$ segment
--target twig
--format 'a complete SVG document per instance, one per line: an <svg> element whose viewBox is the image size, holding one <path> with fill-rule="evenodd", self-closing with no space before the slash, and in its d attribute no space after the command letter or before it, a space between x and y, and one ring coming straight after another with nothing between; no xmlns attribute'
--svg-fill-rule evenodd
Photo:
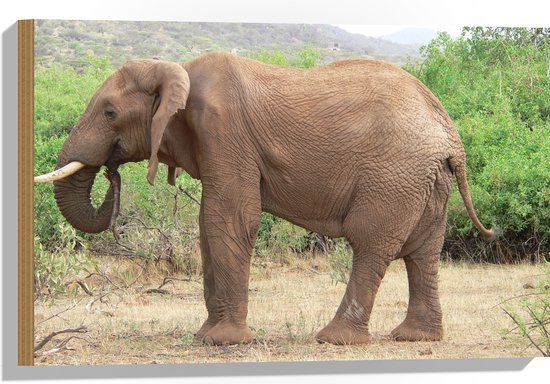
<svg viewBox="0 0 550 384"><path fill-rule="evenodd" d="M73 301L73 305L59 312L54 314L47 318L41 321L36 324L37 326L47 321L53 319L51 318L57 317L61 314L75 308L83 299L84 298L80 298L78 301L78 302Z"/></svg>
<svg viewBox="0 0 550 384"><path fill-rule="evenodd" d="M60 334L67 333L87 333L89 329L85 326L81 326L77 328L69 328L57 331L52 332L48 335L34 347L34 352L36 352L41 349L54 337Z"/></svg>
<svg viewBox="0 0 550 384"><path fill-rule="evenodd" d="M531 337L529 333L526 330L524 333L527 338L528 338L530 342L544 357L548 357L549 355L543 350L540 347ZM503 310L512 320L515 324L519 324L518 323L515 317L505 309L503 307Z"/></svg>
<svg viewBox="0 0 550 384"><path fill-rule="evenodd" d="M120 241L120 238L115 238L115 243L128 251L132 253L136 253L136 251L135 249L124 244Z"/></svg>
<svg viewBox="0 0 550 384"><path fill-rule="evenodd" d="M180 186L178 186L178 189L182 192L189 198L194 202L200 206L201 204L201 202L199 201L192 195L187 191L185 190Z"/></svg>
<svg viewBox="0 0 550 384"><path fill-rule="evenodd" d="M143 220L138 217L132 216L128 216L128 219L132 219L139 222L146 230L154 230L158 232L166 241L168 244L167 250L168 249L170 254L172 254L175 248L174 244L173 244L170 236L169 236L160 229L161 228L148 226ZM162 256L162 253L160 253L156 261L159 262Z"/></svg>
<svg viewBox="0 0 550 384"><path fill-rule="evenodd" d="M106 280L117 289L121 289L121 287L117 285L110 279L106 273L107 272L101 272L97 273Z"/></svg>
<svg viewBox="0 0 550 384"><path fill-rule="evenodd" d="M89 289L85 282L79 279L75 281L84 291L87 295L92 296L93 296L93 294Z"/></svg>
<svg viewBox="0 0 550 384"><path fill-rule="evenodd" d="M543 294L539 292L532 292L534 293L523 294L515 296L512 297L504 300L499 303L495 304L492 308L493 309L498 306L500 306L505 303L516 299L532 296L538 296Z"/></svg>

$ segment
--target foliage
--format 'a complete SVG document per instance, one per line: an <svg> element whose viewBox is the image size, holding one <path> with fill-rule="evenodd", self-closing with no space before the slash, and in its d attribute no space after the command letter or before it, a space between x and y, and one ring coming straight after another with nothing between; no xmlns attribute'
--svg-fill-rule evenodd
<svg viewBox="0 0 550 384"><path fill-rule="evenodd" d="M245 56L252 55L258 51L260 47L269 51L277 50L283 47L287 55L296 52L305 46L317 46L322 55L321 62L328 62L339 58L364 56L365 55L381 58L397 63L403 63L406 57L418 57L418 51L416 47L350 33L332 25L245 23L129 21L72 20L37 20L35 52L38 67L49 66L55 63L62 63L74 66L79 65L81 57L89 56L96 57L110 56L113 64L118 67L130 58L144 58L159 57L166 60L187 61L204 53L216 50L230 51Z"/></svg>
<svg viewBox="0 0 550 384"><path fill-rule="evenodd" d="M501 28L464 28L460 38L452 39L447 33L440 33L430 44L420 49L425 59L421 64L410 64L405 67L428 86L441 101L455 122L466 149L468 176L474 202L482 222L502 228L506 236L522 241L535 237L544 245L550 233L550 171L550 137L548 133L550 117L550 50L549 29ZM449 203L449 222L448 233L450 237L476 234L456 190Z"/></svg>
<svg viewBox="0 0 550 384"><path fill-rule="evenodd" d="M336 244L333 250L329 253L328 258L329 264L331 268L330 276L334 284L342 283L342 284L346 285L349 279L352 267L352 251L348 243L342 239L335 243Z"/></svg>
<svg viewBox="0 0 550 384"><path fill-rule="evenodd" d="M97 265L97 261L88 257L85 253L78 249L82 247L83 239L77 235L76 230L67 223L62 223L56 229L58 240L54 249L48 249L42 245L38 236L34 237L35 292L39 295L46 293L63 293L67 290L65 284L68 278L76 278L82 272L89 273L95 271Z"/></svg>
<svg viewBox="0 0 550 384"><path fill-rule="evenodd" d="M35 130L37 138L48 139L67 134L86 108L89 101L93 95L106 79L116 69L111 65L109 57L86 57L77 64L81 69L70 66L57 64L47 68L38 69L35 78Z"/></svg>
<svg viewBox="0 0 550 384"><path fill-rule="evenodd" d="M297 54L293 62L293 66L301 68L311 68L315 66L321 57L321 53L320 53L319 49L314 46L307 46L300 49Z"/></svg>
<svg viewBox="0 0 550 384"><path fill-rule="evenodd" d="M262 219L255 248L257 254L261 257L275 259L280 256L280 262L286 262L285 258L292 252L294 256L302 254L306 251L311 249L309 232L302 228L292 224L280 218L267 213L262 213Z"/></svg>
<svg viewBox="0 0 550 384"><path fill-rule="evenodd" d="M290 54L285 54L282 50L278 49L271 51L264 49L257 53L252 54L251 57L265 63L283 66L291 66L301 68L311 68L317 65L318 62L321 58L321 52L316 46L303 46L294 55Z"/></svg>
<svg viewBox="0 0 550 384"><path fill-rule="evenodd" d="M288 66L289 62L287 57L281 50L277 49L271 52L265 49L261 51L251 56L251 57L264 63L277 65L284 66Z"/></svg>
<svg viewBox="0 0 550 384"><path fill-rule="evenodd" d="M533 293L515 299L514 305L508 305L508 308L503 308L504 312L509 316L514 324L514 328L510 329L506 332L506 337L513 339L521 343L533 346L545 357L550 357L550 262L547 262L544 270L544 277L534 289Z"/></svg>

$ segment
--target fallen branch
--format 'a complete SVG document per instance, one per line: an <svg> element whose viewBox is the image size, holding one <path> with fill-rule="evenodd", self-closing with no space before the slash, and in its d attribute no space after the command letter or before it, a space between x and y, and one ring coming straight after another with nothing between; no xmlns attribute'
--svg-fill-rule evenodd
<svg viewBox="0 0 550 384"><path fill-rule="evenodd" d="M55 353L66 351L74 351L75 349L70 347L64 346L63 347L59 347L53 348L47 351L41 352L37 352L33 355L36 357L44 356L49 355Z"/></svg>
<svg viewBox="0 0 550 384"><path fill-rule="evenodd" d="M43 348L51 339L60 334L69 333L87 333L89 329L85 326L81 326L77 328L69 328L57 331L52 332L36 345L34 349L34 352L36 352ZM64 343L62 342L63 346L64 345L69 341L67 339Z"/></svg>
<svg viewBox="0 0 550 384"><path fill-rule="evenodd" d="M190 282L191 280L191 278L190 277L186 279L177 278L173 277L165 277L163 280L162 284L157 288L160 289L169 282L176 280L177 281L181 281Z"/></svg>
<svg viewBox="0 0 550 384"><path fill-rule="evenodd" d="M97 309L92 309L93 304L94 304L97 299L91 299L85 307L88 312L91 313L100 314L111 317L115 316L113 311L109 311ZM101 298L98 298L101 300L102 296Z"/></svg>
<svg viewBox="0 0 550 384"><path fill-rule="evenodd" d="M55 353L66 351L74 351L77 349L70 347L68 347L67 344L70 340L75 339L80 339L88 342L90 341L86 339L81 337L76 336L72 336L64 340L56 347L46 351L40 352L35 352L34 356L37 357L49 355Z"/></svg>
<svg viewBox="0 0 550 384"><path fill-rule="evenodd" d="M144 293L154 293L165 294L169 294L170 292L168 290L155 288L151 288L146 290L145 289Z"/></svg>

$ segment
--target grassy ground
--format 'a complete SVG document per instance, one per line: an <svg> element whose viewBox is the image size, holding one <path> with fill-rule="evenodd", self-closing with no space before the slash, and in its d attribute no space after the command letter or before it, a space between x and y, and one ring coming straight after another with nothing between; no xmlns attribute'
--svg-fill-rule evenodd
<svg viewBox="0 0 550 384"><path fill-rule="evenodd" d="M408 296L406 273L403 262L397 261L391 264L378 293L370 324L373 343L361 346L343 346L321 345L314 340L315 333L330 321L340 302L346 287L331 280L327 261L319 258L286 265L267 263L254 263L251 276L248 323L256 335L256 340L248 345L221 347L201 345L193 340L193 335L207 316L202 296L202 281L200 277L175 276L181 279L168 282L158 291L146 291L160 286L167 274L155 268L144 273L135 263L102 257L100 268L106 275L89 277L85 282L95 296L88 296L76 283L72 293L54 298L39 298L35 304L35 330L36 344L55 331L84 326L86 333L64 333L56 336L42 348L35 360L36 365L140 364L227 362L399 359L432 359L537 356L536 351L502 337L504 330L512 326L500 306L506 299L526 293L525 284L535 283L541 272L536 265L493 265L443 264L440 273L440 289L444 318L445 336L441 342L393 342L387 335L405 318ZM61 351L53 350L60 345Z"/></svg>

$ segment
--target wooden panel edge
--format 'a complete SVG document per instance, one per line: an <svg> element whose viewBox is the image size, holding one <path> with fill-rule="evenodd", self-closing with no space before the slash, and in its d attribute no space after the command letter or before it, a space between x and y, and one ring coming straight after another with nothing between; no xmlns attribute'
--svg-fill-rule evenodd
<svg viewBox="0 0 550 384"><path fill-rule="evenodd" d="M33 182L34 164L34 24L34 20L18 20L18 27L18 365L25 366L34 366L34 254L33 249L34 227L33 201L34 191Z"/></svg>

